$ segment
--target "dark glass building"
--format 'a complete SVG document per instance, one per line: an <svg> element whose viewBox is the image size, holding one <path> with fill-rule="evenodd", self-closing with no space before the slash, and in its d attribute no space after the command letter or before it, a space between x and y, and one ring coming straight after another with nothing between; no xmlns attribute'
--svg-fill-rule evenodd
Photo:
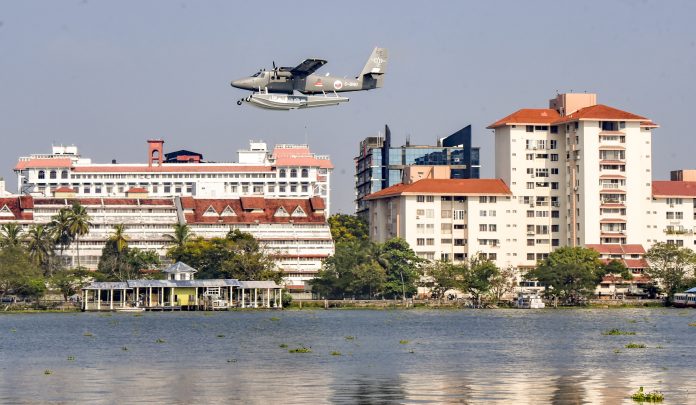
<svg viewBox="0 0 696 405"><path fill-rule="evenodd" d="M391 146L391 135L389 127L385 126L385 136L371 137L365 138L360 144L359 155L355 158L356 170L356 214L361 215L366 214L367 205L361 200L367 195L401 182L404 167L413 165L426 166L436 166L445 165L450 167L450 177L456 179L479 178L480 163L478 147L472 147L472 137L471 126L469 125L446 137L439 140L435 146L425 145L412 145L407 141L405 145L398 147Z"/></svg>

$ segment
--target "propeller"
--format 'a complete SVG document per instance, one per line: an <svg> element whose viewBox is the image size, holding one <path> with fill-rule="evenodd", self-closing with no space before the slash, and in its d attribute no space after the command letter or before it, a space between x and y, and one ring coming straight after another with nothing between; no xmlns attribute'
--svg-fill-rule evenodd
<svg viewBox="0 0 696 405"><path fill-rule="evenodd" d="M275 78L277 79L279 77L278 74L278 68L275 63L275 61L272 61L274 79Z"/></svg>

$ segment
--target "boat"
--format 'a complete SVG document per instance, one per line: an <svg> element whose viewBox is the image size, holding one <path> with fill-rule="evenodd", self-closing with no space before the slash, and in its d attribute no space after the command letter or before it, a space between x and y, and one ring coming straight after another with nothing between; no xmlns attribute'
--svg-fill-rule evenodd
<svg viewBox="0 0 696 405"><path fill-rule="evenodd" d="M541 298L538 294L520 293L517 298L516 305L517 308L526 309L540 309L545 308L545 305Z"/></svg>
<svg viewBox="0 0 696 405"><path fill-rule="evenodd" d="M116 311L119 312L141 312L145 311L145 308L141 307L126 307L122 308L117 308Z"/></svg>
<svg viewBox="0 0 696 405"><path fill-rule="evenodd" d="M689 307L696 307L696 287L681 293L675 293L673 298L672 303L674 307L682 308Z"/></svg>

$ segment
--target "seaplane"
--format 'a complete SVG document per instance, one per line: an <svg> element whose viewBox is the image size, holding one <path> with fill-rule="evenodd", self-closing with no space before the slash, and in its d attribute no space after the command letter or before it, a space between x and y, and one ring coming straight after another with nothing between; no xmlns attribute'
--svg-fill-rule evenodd
<svg viewBox="0 0 696 405"><path fill-rule="evenodd" d="M370 90L382 87L386 70L388 55L387 49L377 47L372 52L363 69L355 78L349 78L327 75L322 76L313 73L327 63L327 60L312 58L306 59L295 67L277 67L274 61L272 70L262 69L251 76L232 81L231 86L236 88L253 91L250 95L237 101L240 106L246 103L256 107L273 110L290 110L335 105L349 101L349 98L337 94L344 92Z"/></svg>

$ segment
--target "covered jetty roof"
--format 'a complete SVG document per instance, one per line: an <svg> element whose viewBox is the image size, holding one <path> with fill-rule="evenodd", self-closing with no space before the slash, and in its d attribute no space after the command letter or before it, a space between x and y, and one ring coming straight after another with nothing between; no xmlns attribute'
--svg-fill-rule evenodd
<svg viewBox="0 0 696 405"><path fill-rule="evenodd" d="M122 289L145 288L178 287L176 288L213 287L235 287L248 289L252 289L256 288L261 289L277 289L282 287L273 281L239 281L235 279L217 279L195 280L146 280L129 280L125 282L94 282L82 289L87 290L117 290Z"/></svg>

